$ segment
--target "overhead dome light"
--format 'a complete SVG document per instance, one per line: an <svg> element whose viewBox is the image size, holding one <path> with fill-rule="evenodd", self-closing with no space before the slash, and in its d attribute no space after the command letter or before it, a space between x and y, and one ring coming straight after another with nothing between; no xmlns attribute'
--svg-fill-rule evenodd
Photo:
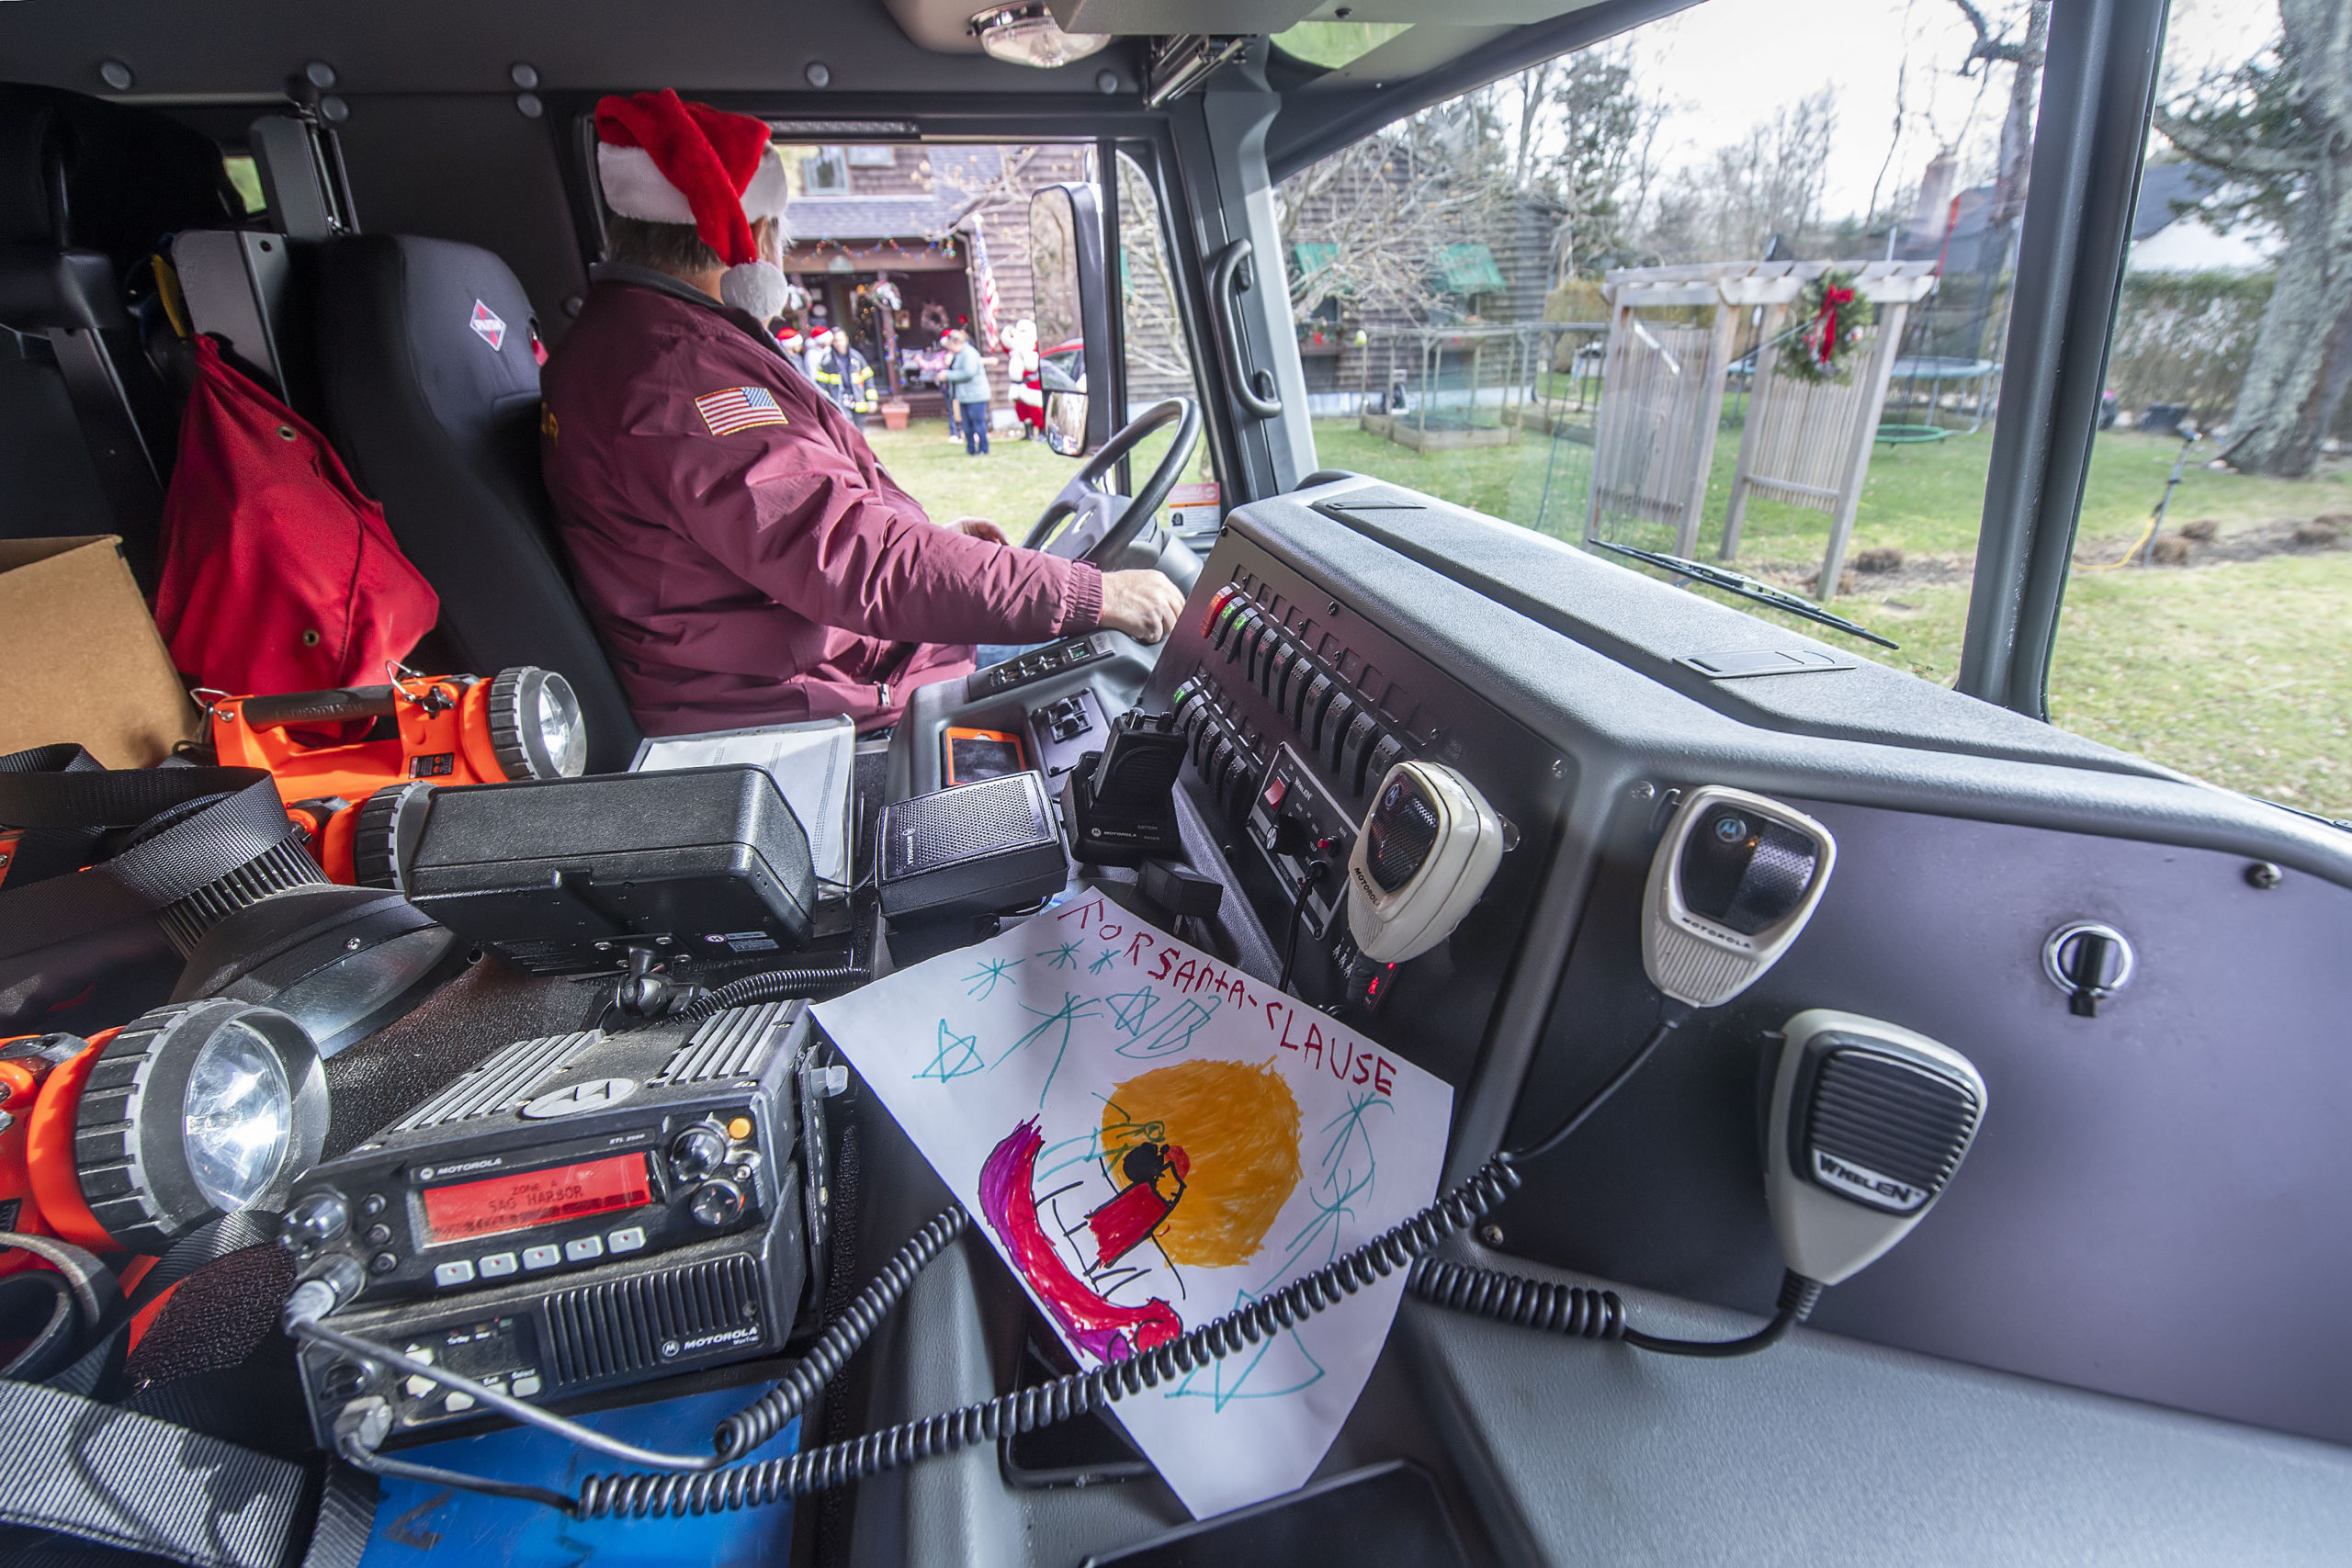
<svg viewBox="0 0 2352 1568"><path fill-rule="evenodd" d="M1042 69L1057 68L1096 53L1111 42L1111 34L1065 32L1054 19L1042 0L1016 0L1012 3L989 6L971 17L970 30L987 54L1002 61Z"/></svg>

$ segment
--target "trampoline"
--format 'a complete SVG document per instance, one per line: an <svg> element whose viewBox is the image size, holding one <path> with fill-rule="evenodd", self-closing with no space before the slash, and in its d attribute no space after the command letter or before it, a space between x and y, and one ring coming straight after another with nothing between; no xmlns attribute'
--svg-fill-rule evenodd
<svg viewBox="0 0 2352 1568"><path fill-rule="evenodd" d="M1996 399L1996 387L2001 367L1995 361L1943 355L1907 355L1896 357L1891 368L1889 404L1894 403L1894 388L1902 387L1902 406L1906 410L1918 405L1924 383L1926 423L1881 422L1875 438L1882 444L1900 445L1941 441L1952 435L1976 434ZM1955 412L1965 406L1970 422L1964 429L1938 423L1938 411L1942 407L1946 383L1953 384Z"/></svg>

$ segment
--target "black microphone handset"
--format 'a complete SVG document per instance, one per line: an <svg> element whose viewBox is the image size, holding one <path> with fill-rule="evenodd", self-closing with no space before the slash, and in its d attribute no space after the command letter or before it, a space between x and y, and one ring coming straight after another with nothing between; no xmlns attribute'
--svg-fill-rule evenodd
<svg viewBox="0 0 2352 1568"><path fill-rule="evenodd" d="M806 1003L784 1000L618 1034L592 1030L506 1045L422 1105L295 1183L281 1231L302 1278L330 1286L334 1306L322 1324L340 1336L462 1374L475 1384L536 1404L779 1350L792 1328L824 1213L804 1179L801 1145L822 1147L820 1102L840 1071L815 1065ZM315 1337L302 1346L302 1385L317 1437L331 1449L338 1416L356 1401L379 1397L389 1405L390 1437L482 1411L483 1397Z"/></svg>

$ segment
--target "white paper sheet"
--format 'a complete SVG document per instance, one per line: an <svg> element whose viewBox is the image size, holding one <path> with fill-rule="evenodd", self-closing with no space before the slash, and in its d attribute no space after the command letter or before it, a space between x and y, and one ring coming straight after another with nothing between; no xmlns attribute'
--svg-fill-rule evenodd
<svg viewBox="0 0 2352 1568"><path fill-rule="evenodd" d="M849 881L849 800L854 765L855 730L853 721L844 716L828 720L647 739L632 763L632 772L673 771L705 766L744 764L761 767L774 778L808 837L815 874L820 882L843 886Z"/></svg>
<svg viewBox="0 0 2352 1568"><path fill-rule="evenodd" d="M1083 1365L1096 1365L1196 1327L1335 1259L1430 1201L1441 1172L1452 1089L1424 1070L1091 894L1044 912L987 942L938 957L815 1008L818 1020L944 1180ZM1281 1495L1308 1479L1356 1399L1390 1327L1402 1290L1401 1271L1300 1325L1181 1381L1120 1402L1114 1414L1196 1517Z"/></svg>

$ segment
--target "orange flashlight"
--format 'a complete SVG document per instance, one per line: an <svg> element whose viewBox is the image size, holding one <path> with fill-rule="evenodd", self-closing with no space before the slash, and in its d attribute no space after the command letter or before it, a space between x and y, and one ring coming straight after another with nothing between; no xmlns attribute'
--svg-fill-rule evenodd
<svg viewBox="0 0 2352 1568"><path fill-rule="evenodd" d="M403 821L400 803L432 786L577 776L584 767L587 738L578 700L561 674L536 667L515 667L486 681L470 675L425 676L401 671L386 685L284 694L220 698L209 709L212 742L219 763L269 771L289 816L310 834L312 853L332 881L398 887L400 860L392 849ZM396 720L397 734L379 739L313 745L300 730L388 718Z"/></svg>
<svg viewBox="0 0 2352 1568"><path fill-rule="evenodd" d="M329 1107L323 1067L301 1026L274 1009L216 998L163 1007L85 1042L70 1035L26 1036L0 1043L0 1229L56 1238L96 1253L160 1255L177 1240L219 1217L281 1201L295 1177L317 1161L326 1135ZM0 1274L27 1267L37 1259L14 1248L0 1250Z"/></svg>

